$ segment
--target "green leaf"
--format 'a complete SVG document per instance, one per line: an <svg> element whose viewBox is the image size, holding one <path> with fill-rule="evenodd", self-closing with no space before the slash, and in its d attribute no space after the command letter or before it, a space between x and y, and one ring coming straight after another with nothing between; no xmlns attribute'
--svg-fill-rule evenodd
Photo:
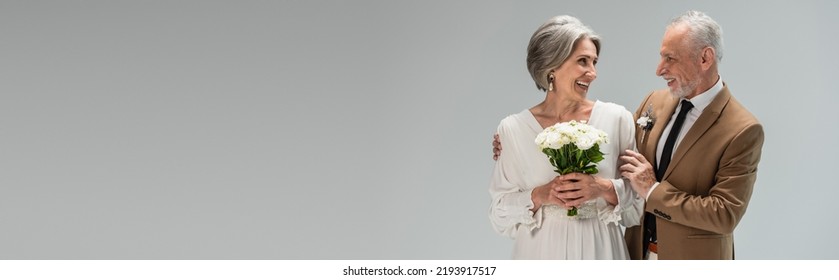
<svg viewBox="0 0 839 280"><path fill-rule="evenodd" d="M568 160L565 155L560 155L559 159L561 160L559 162L560 166L568 166Z"/></svg>
<svg viewBox="0 0 839 280"><path fill-rule="evenodd" d="M563 175L568 174L573 172L575 170L571 167L565 167L564 169L563 167L561 174Z"/></svg>
<svg viewBox="0 0 839 280"><path fill-rule="evenodd" d="M567 216L575 216L579 213L577 213L577 208L575 207L570 208L572 209L568 209L567 214Z"/></svg>

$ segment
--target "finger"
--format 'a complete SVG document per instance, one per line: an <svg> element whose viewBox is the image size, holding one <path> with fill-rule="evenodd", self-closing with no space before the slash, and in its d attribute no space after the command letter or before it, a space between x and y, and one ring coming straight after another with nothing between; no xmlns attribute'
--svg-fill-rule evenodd
<svg viewBox="0 0 839 280"><path fill-rule="evenodd" d="M640 161L636 158L632 156L628 155L622 155L624 156L620 156L620 160L621 160L629 164L635 165L636 166L641 165Z"/></svg>
<svg viewBox="0 0 839 280"><path fill-rule="evenodd" d="M621 177L628 179L632 180L630 178L630 177L632 173L630 172L623 171L619 174L621 174Z"/></svg>
<svg viewBox="0 0 839 280"><path fill-rule="evenodd" d="M583 197L580 192L576 191L573 191L569 192L561 192L557 193L557 197L562 200L566 202L566 203L572 201L579 199Z"/></svg>
<svg viewBox="0 0 839 280"><path fill-rule="evenodd" d="M642 163L646 163L647 161L645 157L641 154L637 152L630 150L625 150L625 153L630 156L636 159L640 162Z"/></svg>
<svg viewBox="0 0 839 280"><path fill-rule="evenodd" d="M643 161L638 159L639 158L628 156L622 156L621 159L623 161L627 164L630 164L635 167L642 167L650 164L644 159Z"/></svg>
<svg viewBox="0 0 839 280"><path fill-rule="evenodd" d="M576 207L581 205L585 200L581 197L575 197L577 198L572 198L564 199L566 207L569 208L573 206Z"/></svg>
<svg viewBox="0 0 839 280"><path fill-rule="evenodd" d="M569 173L571 174L567 174L559 176L557 179L563 183L563 184L572 182L573 177L573 173Z"/></svg>
<svg viewBox="0 0 839 280"><path fill-rule="evenodd" d="M564 184L568 184L572 183L576 181L571 179L565 175L561 176L559 176L554 179L553 182L554 183L558 185Z"/></svg>
<svg viewBox="0 0 839 280"><path fill-rule="evenodd" d="M572 183L568 183L564 184L561 184L556 187L556 190L561 193L574 192L578 191L582 189L578 184Z"/></svg>
<svg viewBox="0 0 839 280"><path fill-rule="evenodd" d="M581 184L588 185L593 183L596 182L596 178L593 174L575 173L571 173L574 174L571 178L571 181Z"/></svg>
<svg viewBox="0 0 839 280"><path fill-rule="evenodd" d="M637 152L632 150L627 149L627 150L624 151L624 154L630 156L635 157L641 154Z"/></svg>
<svg viewBox="0 0 839 280"><path fill-rule="evenodd" d="M589 177L584 175L586 174L576 173L568 173L570 174L562 175L559 179L563 182L567 183L571 182L575 182L579 181L584 177Z"/></svg>
<svg viewBox="0 0 839 280"><path fill-rule="evenodd" d="M630 172L624 171L626 172L621 172L621 176L624 178L631 180L629 181L634 181L636 177L635 173L634 172Z"/></svg>
<svg viewBox="0 0 839 280"><path fill-rule="evenodd" d="M560 197L560 193L553 190L551 190L548 199L553 202L559 204L563 204L566 202Z"/></svg>
<svg viewBox="0 0 839 280"><path fill-rule="evenodd" d="M638 169L638 167L630 164L625 164L620 167L619 170L622 174L625 173L631 173L629 174L635 173Z"/></svg>

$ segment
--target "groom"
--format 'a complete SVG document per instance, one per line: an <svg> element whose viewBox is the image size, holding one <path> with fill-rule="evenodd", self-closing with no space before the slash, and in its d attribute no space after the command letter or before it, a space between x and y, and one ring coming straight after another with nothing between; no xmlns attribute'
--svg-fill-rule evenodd
<svg viewBox="0 0 839 280"><path fill-rule="evenodd" d="M660 51L661 59L655 74L667 80L668 90L654 91L645 98L634 115L640 124L636 131L636 142L639 153L628 151L620 158L627 163L621 166L622 176L628 179L632 187L645 201L646 214L640 226L626 228L626 239L631 259L734 259L733 231L746 211L756 178L764 136L762 126L754 116L735 99L718 73L718 64L722 57L722 28L713 20L702 12L690 11L674 19L667 27ZM501 152L496 140L494 152L496 156Z"/></svg>
<svg viewBox="0 0 839 280"><path fill-rule="evenodd" d="M629 180L634 190L646 200L646 214L641 225L626 229L626 239L632 259L734 259L733 231L745 213L753 190L764 137L762 126L754 116L735 99L718 73L718 64L722 57L722 30L714 20L700 12L690 11L672 20L666 29L660 52L661 60L655 73L667 81L669 90L655 91L648 95L635 113L635 118L642 120L636 134L638 153L629 150L620 158L628 164L621 166L622 175Z"/></svg>

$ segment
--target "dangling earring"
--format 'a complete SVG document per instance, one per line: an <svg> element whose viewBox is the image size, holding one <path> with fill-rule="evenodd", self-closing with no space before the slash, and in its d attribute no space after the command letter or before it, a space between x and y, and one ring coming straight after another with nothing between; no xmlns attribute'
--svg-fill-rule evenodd
<svg viewBox="0 0 839 280"><path fill-rule="evenodd" d="M554 89L553 82L555 78L553 74L549 74L548 79L549 83L548 92L552 92Z"/></svg>

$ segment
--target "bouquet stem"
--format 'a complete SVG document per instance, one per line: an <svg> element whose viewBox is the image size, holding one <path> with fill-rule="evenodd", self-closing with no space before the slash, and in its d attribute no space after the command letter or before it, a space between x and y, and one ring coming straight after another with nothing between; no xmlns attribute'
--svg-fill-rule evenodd
<svg viewBox="0 0 839 280"><path fill-rule="evenodd" d="M577 211L578 210L575 206L571 206L573 207L567 210L567 216L576 216L578 214Z"/></svg>

